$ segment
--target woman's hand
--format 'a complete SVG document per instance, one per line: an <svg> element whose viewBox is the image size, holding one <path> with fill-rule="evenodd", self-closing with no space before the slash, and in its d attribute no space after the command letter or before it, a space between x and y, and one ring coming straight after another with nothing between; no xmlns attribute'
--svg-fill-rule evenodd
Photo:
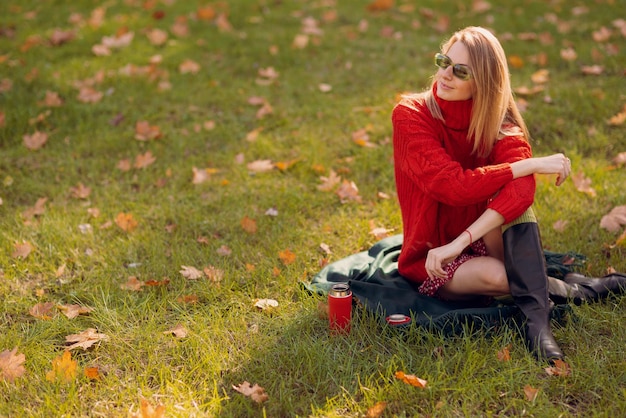
<svg viewBox="0 0 626 418"><path fill-rule="evenodd" d="M428 251L425 266L429 278L439 277L443 278L447 276L443 266L452 261L461 254L466 245L462 243L463 233L461 236L450 243L439 247L434 248Z"/></svg>
<svg viewBox="0 0 626 418"><path fill-rule="evenodd" d="M514 178L522 177L533 174L557 174L556 186L560 186L571 173L571 160L561 153L557 153L546 157L538 157L517 161L511 164Z"/></svg>

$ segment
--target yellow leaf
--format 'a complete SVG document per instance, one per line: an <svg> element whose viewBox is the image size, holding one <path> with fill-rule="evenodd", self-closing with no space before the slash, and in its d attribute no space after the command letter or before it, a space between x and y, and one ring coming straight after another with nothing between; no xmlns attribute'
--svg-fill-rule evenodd
<svg viewBox="0 0 626 418"><path fill-rule="evenodd" d="M53 382L59 380L63 382L68 383L72 381L76 378L77 372L77 362L71 359L71 355L70 351L65 351L62 355L55 358L52 362L52 370L46 373L46 379Z"/></svg>

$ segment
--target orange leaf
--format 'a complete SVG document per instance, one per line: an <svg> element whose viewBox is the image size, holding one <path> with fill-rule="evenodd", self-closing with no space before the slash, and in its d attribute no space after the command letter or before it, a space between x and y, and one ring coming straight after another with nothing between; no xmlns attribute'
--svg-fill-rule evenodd
<svg viewBox="0 0 626 418"><path fill-rule="evenodd" d="M383 11L391 9L394 5L394 0L373 0L372 2L368 4L367 9L369 11Z"/></svg>
<svg viewBox="0 0 626 418"><path fill-rule="evenodd" d="M499 351L498 350L497 356L498 360L502 362L511 361L510 350L511 345L509 344Z"/></svg>
<svg viewBox="0 0 626 418"><path fill-rule="evenodd" d="M145 287L146 286L155 287L162 286L166 286L169 284L170 280L166 278L160 281L154 280L148 280L144 282Z"/></svg>
<svg viewBox="0 0 626 418"><path fill-rule="evenodd" d="M27 241L25 241L21 243L16 243L14 247L15 249L11 256L14 258L25 258L30 254L32 250L32 245Z"/></svg>
<svg viewBox="0 0 626 418"><path fill-rule="evenodd" d="M382 401L377 403L373 406L369 408L368 409L367 411L366 418L378 418L382 415L385 410L387 406L387 402Z"/></svg>
<svg viewBox="0 0 626 418"><path fill-rule="evenodd" d="M397 371L395 374L395 377L400 380L407 384L417 387L421 388L425 388L427 384L427 381L418 377L414 375L408 375L401 371Z"/></svg>
<svg viewBox="0 0 626 418"><path fill-rule="evenodd" d="M36 318L44 320L51 320L52 311L55 306L54 302L47 302L45 303L39 303L33 306L29 311L30 315Z"/></svg>
<svg viewBox="0 0 626 418"><path fill-rule="evenodd" d="M571 369L568 363L562 360L558 359L559 360L555 360L554 365L544 369L548 375L553 376L569 376L571 373Z"/></svg>
<svg viewBox="0 0 626 418"><path fill-rule="evenodd" d="M48 199L44 197L45 198L39 198L33 207L27 209L23 212L23 216L27 219L31 219L35 216L42 215L45 213L45 205Z"/></svg>
<svg viewBox="0 0 626 418"><path fill-rule="evenodd" d="M179 72L182 74L189 74L187 73L195 74L199 72L201 68L199 64L194 61L187 59L182 62L179 66Z"/></svg>
<svg viewBox="0 0 626 418"><path fill-rule="evenodd" d="M134 276L130 276L126 282L120 285L120 288L126 290L137 291L141 291L141 289L145 284L144 282L139 280Z"/></svg>
<svg viewBox="0 0 626 418"><path fill-rule="evenodd" d="M140 411L137 413L129 414L131 418L163 418L165 415L165 406L161 404L157 405L155 409L146 399L142 398L141 402Z"/></svg>
<svg viewBox="0 0 626 418"><path fill-rule="evenodd" d="M138 226L138 222L136 221L131 213L127 213L119 212L115 219L115 223L124 231L127 232L132 232Z"/></svg>
<svg viewBox="0 0 626 418"><path fill-rule="evenodd" d="M220 269L213 266L208 266L203 269L203 271L209 281L218 284L220 283L223 277L224 273L224 271Z"/></svg>
<svg viewBox="0 0 626 418"><path fill-rule="evenodd" d="M87 199L89 196L91 192L91 188L90 188L86 186L81 182L75 187L71 187L70 190L72 197L79 199Z"/></svg>
<svg viewBox="0 0 626 418"><path fill-rule="evenodd" d="M293 263L296 259L296 254L295 254L291 251L289 249L285 249L285 250L279 252L279 258L284 265L288 265Z"/></svg>
<svg viewBox="0 0 626 418"><path fill-rule="evenodd" d="M241 226L247 233L252 234L256 233L258 228L257 229L257 224L255 220L250 218L246 216L244 216L241 220Z"/></svg>
<svg viewBox="0 0 626 418"><path fill-rule="evenodd" d="M77 374L77 362L71 359L71 355L70 351L65 351L62 355L55 358L52 362L52 370L46 373L46 379L53 382L60 380L63 382L68 383L75 379Z"/></svg>
<svg viewBox="0 0 626 418"><path fill-rule="evenodd" d="M142 141L146 141L160 138L161 136L160 128L158 126L154 126L150 125L148 121L137 121L135 127L135 139Z"/></svg>
<svg viewBox="0 0 626 418"><path fill-rule="evenodd" d="M86 377L90 380L99 380L101 379L99 369L99 367L95 366L91 366L93 367L86 367L84 370L85 377Z"/></svg>
<svg viewBox="0 0 626 418"><path fill-rule="evenodd" d="M335 193L339 196L341 203L347 203L351 201L360 202L363 200L359 194L358 188L353 181L343 180L337 191Z"/></svg>
<svg viewBox="0 0 626 418"><path fill-rule="evenodd" d="M149 150L144 154L140 154L136 156L134 166L135 168L142 169L152 164L156 161L156 156L155 158Z"/></svg>
<svg viewBox="0 0 626 418"><path fill-rule="evenodd" d="M21 353L17 355L17 347L10 351L6 350L0 352L0 376L5 380L9 382L13 382L17 378L21 377L25 373L25 369L23 365L25 361L25 355Z"/></svg>
<svg viewBox="0 0 626 418"><path fill-rule="evenodd" d="M38 131L37 131L31 135L23 135L23 142L26 147L31 150L37 150L44 146L48 139L48 134Z"/></svg>

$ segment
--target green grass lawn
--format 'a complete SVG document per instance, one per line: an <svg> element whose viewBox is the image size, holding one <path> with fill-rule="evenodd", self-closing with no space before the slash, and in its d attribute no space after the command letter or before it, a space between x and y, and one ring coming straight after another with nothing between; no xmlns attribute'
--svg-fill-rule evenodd
<svg viewBox="0 0 626 418"><path fill-rule="evenodd" d="M572 368L569 376L550 376L527 352L515 330L507 328L446 337L413 327L401 332L381 326L376 317L356 309L351 334L332 338L318 306L325 299L305 293L299 283L310 280L325 264L366 249L377 241L373 228L403 232L393 179L390 112L402 92L423 90L435 70L431 60L443 39L468 24L491 27L500 38L511 62L511 77L530 129L536 156L563 151L572 159L576 177L557 189L552 178L539 178L535 207L546 249L586 254L585 274L602 275L610 269L626 271L626 249L619 232L600 228L600 221L612 208L626 204L626 167L613 159L626 150L626 124L618 118L626 109L626 32L623 0L479 2L397 1L389 8L384 1L243 0L207 3L178 0L45 1L7 0L0 4L0 315L0 417L51 416L264 416L362 417L377 405L383 412L370 411L370 416L623 416L626 412L626 298L614 298L592 306L573 306L570 321L554 330ZM89 347L70 350L71 358L59 363L69 344L65 337L90 330L103 335ZM233 388L245 382L262 387L267 400L260 403ZM425 389L408 385L394 376L398 370L427 380ZM71 319L62 310L72 304L91 309ZM278 306L263 310L254 305L261 299L276 299ZM320 190L334 175L341 181L329 190ZM510 361L500 361L497 354L510 346ZM536 80L544 68L549 78Z"/></svg>

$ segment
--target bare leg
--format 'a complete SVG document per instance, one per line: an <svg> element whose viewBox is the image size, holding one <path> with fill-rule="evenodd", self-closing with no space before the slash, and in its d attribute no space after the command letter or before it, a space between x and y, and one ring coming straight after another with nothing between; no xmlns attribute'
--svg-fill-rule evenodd
<svg viewBox="0 0 626 418"><path fill-rule="evenodd" d="M504 262L504 252L501 226L490 231L483 236L483 240L487 249L489 256L493 257L503 262Z"/></svg>
<svg viewBox="0 0 626 418"><path fill-rule="evenodd" d="M474 298L477 296L501 296L509 294L509 287L506 272L503 262L493 257L477 257L464 262L456 271L452 279L440 288L438 293L442 298L450 300L466 300Z"/></svg>

